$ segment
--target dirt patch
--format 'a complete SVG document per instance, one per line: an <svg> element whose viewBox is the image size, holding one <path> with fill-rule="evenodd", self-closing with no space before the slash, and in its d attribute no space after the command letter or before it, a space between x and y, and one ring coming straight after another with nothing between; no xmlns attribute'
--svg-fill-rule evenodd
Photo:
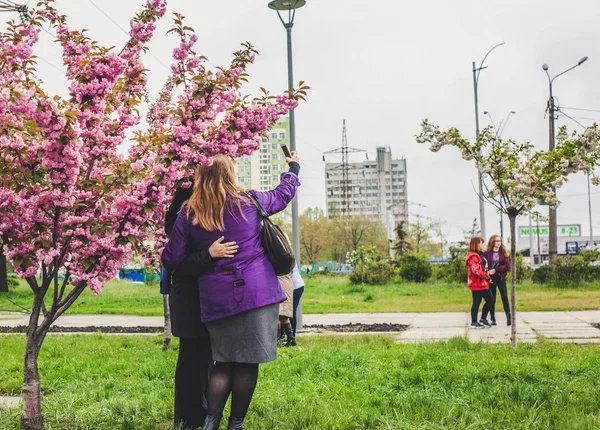
<svg viewBox="0 0 600 430"><path fill-rule="evenodd" d="M311 331L320 332L359 333L364 332L378 333L376 332L401 332L407 329L408 325L384 323L365 324L357 323L351 323L340 325L305 325L303 328ZM163 327L139 326L135 327L111 326L63 327L65 326L52 326L49 331L52 333L95 333L97 332L111 334L143 334L162 333ZM27 332L27 326L6 327L0 326L0 334L18 334Z"/></svg>
<svg viewBox="0 0 600 430"><path fill-rule="evenodd" d="M142 334L151 333L159 333L163 331L163 327L136 326L138 327L108 326L98 326L74 327L52 326L49 331L55 333L94 333L98 332L105 333L117 334L121 333L126 334L138 333ZM15 327L0 327L0 333L27 333L27 326L17 326Z"/></svg>
<svg viewBox="0 0 600 430"><path fill-rule="evenodd" d="M401 332L405 330L409 327L408 325L385 323L364 324L358 323L349 323L351 324L333 325L306 325L302 328L315 331L340 332L346 333L367 332Z"/></svg>

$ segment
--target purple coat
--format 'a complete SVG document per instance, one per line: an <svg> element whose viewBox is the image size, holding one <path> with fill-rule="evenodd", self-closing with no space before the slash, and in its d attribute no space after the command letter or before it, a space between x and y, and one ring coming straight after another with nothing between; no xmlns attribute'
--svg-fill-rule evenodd
<svg viewBox="0 0 600 430"><path fill-rule="evenodd" d="M165 267L175 270L187 255L197 250L208 247L221 236L225 236L225 242L234 241L239 245L238 253L231 259L218 259L213 268L201 275L198 282L199 287L202 321L209 322L268 305L284 301L286 297L280 286L271 263L266 257L260 241L261 225L261 218L254 204L250 201L240 202L245 219L234 209L234 215L225 210L224 217L225 231L208 231L197 225L193 226L187 217L184 206L177 219L170 238L162 254L162 262ZM284 210L295 195L296 189L300 183L295 173L287 172L281 175L281 182L275 189L267 192L251 191L269 214L274 214Z"/></svg>
<svg viewBox="0 0 600 430"><path fill-rule="evenodd" d="M507 274L510 269L510 261L509 257L505 256L500 250L499 253L499 265L496 269L496 273L500 278L500 280L506 280ZM491 267L493 256L493 250L483 252L484 259L485 257L488 262L488 269L491 269Z"/></svg>

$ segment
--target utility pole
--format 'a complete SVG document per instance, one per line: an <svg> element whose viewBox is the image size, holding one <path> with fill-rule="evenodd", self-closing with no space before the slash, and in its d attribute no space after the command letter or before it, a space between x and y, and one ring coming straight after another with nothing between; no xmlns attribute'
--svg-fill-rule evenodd
<svg viewBox="0 0 600 430"><path fill-rule="evenodd" d="M474 61L472 64L474 90L475 113L476 129L476 139L478 138L480 133L479 122L478 87L480 71L488 67L483 65L489 54L498 47L504 45L504 42L495 46L489 50L478 67ZM478 169L478 182L480 225L481 233L484 238L486 237L485 216L483 177L480 171Z"/></svg>
<svg viewBox="0 0 600 430"><path fill-rule="evenodd" d="M543 64L542 68L547 74L549 85L549 98L547 106L547 110L549 115L549 150L552 151L555 146L555 122L557 109L556 108L553 93L553 83L555 79L564 74L583 64L589 58L585 55L577 64L562 72L552 78L550 77L548 64ZM553 265L557 256L557 216L555 208L549 207L549 264ZM555 187L551 187L554 194L556 193Z"/></svg>

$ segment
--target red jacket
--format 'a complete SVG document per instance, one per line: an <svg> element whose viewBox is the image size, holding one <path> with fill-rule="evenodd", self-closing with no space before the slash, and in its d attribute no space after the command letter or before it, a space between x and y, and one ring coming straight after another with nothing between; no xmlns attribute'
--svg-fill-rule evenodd
<svg viewBox="0 0 600 430"><path fill-rule="evenodd" d="M486 279L488 275L487 274L482 258L478 253L474 252L469 252L466 258L466 264L468 268L468 285L469 289L473 291L477 291L489 289L489 285Z"/></svg>
<svg viewBox="0 0 600 430"><path fill-rule="evenodd" d="M496 269L496 273L500 278L500 280L505 280L508 272L510 268L510 261L509 257L505 256L500 250L499 253L499 265ZM488 265L491 270L491 265L493 257L493 251L484 251L484 257L488 261Z"/></svg>

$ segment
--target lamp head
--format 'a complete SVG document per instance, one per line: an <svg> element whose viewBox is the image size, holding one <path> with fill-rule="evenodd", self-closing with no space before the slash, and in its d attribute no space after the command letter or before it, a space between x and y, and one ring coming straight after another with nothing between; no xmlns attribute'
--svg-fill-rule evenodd
<svg viewBox="0 0 600 430"><path fill-rule="evenodd" d="M579 66L584 63L584 62L588 60L588 57L586 56L584 57L579 61L577 65Z"/></svg>
<svg viewBox="0 0 600 430"><path fill-rule="evenodd" d="M489 112L488 111L484 111L484 115L487 115Z"/></svg>
<svg viewBox="0 0 600 430"><path fill-rule="evenodd" d="M306 0L274 0L268 3L268 7L273 10L283 11L297 9L304 6L306 4Z"/></svg>
<svg viewBox="0 0 600 430"><path fill-rule="evenodd" d="M548 71L549 69L549 68L548 64L543 64L542 68L544 69L542 70Z"/></svg>

